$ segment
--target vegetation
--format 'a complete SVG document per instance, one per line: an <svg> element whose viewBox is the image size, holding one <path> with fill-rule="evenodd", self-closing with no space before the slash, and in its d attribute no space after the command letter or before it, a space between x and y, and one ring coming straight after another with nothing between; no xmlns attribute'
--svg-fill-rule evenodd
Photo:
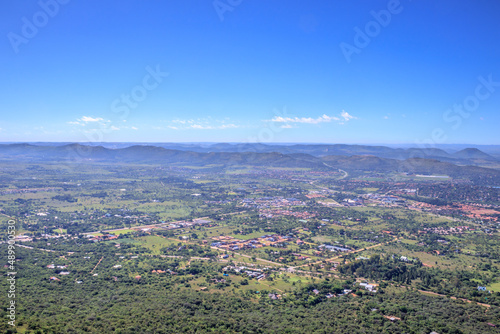
<svg viewBox="0 0 500 334"><path fill-rule="evenodd" d="M297 155L219 153L213 162L207 153L184 155L166 165L159 162L172 152L164 149L136 147L122 152L123 160L111 150L91 149L103 158L88 164L64 161L57 149L48 152L52 160L32 162L17 159L0 162L0 253L9 254L9 221L16 224L15 260L5 261L0 271L5 276L14 267L16 272L16 327L0 322L0 331L8 333L429 333L494 333L500 325L500 242L498 226L500 198L496 171L454 167L447 178L417 177L411 172L404 172L385 157L377 168L373 158L301 156L302 162L296 164ZM9 300L6 293L0 296L0 315L6 320ZM429 176L430 168L447 166L420 163L410 166ZM27 148L13 145L7 148L22 153ZM4 292L9 289L8 281L2 280L0 285Z"/></svg>

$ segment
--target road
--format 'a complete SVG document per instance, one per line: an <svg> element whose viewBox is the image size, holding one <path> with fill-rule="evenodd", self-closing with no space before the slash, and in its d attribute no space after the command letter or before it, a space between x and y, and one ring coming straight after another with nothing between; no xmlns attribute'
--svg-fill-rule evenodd
<svg viewBox="0 0 500 334"><path fill-rule="evenodd" d="M65 252L63 251L58 251L46 249L36 248L29 246L19 244L16 244L15 243L16 247L21 247L29 249L33 249L42 251L51 252ZM73 252L67 252L68 254Z"/></svg>
<svg viewBox="0 0 500 334"><path fill-rule="evenodd" d="M99 231L87 232L86 232L82 234L86 235L103 232L108 233L132 229L153 228L164 225L169 224L174 224L178 223L185 222L185 220L180 220L178 221L168 222L146 225L135 226L116 229L104 230ZM247 212L245 211L240 211L222 214L219 215L221 216L230 215ZM209 217L199 217L194 219L194 220L203 219L209 219ZM176 229L175 227L171 230ZM185 228L183 227L178 227L181 228Z"/></svg>
<svg viewBox="0 0 500 334"><path fill-rule="evenodd" d="M459 300L461 300L470 303L476 303L479 305L484 306L490 308L491 306L491 305L483 303L476 302L463 298L459 298L454 296L450 296L450 299ZM448 296L441 294L429 291L421 290L416 290L420 292L420 293L424 293L439 296L444 297L448 297Z"/></svg>
<svg viewBox="0 0 500 334"><path fill-rule="evenodd" d="M398 238L399 237L395 237L393 240L382 243L381 243L364 248L359 249L343 254L336 256L332 258L320 260L319 261L298 266L293 267L289 267L294 269L306 266L318 264L322 263L324 261L330 262L339 258L343 256L343 255L354 254L363 251L373 248L381 246L397 240Z"/></svg>
<svg viewBox="0 0 500 334"><path fill-rule="evenodd" d="M90 273L91 275L93 272L101 262L103 260L104 256L103 255L96 265L92 270Z"/></svg>

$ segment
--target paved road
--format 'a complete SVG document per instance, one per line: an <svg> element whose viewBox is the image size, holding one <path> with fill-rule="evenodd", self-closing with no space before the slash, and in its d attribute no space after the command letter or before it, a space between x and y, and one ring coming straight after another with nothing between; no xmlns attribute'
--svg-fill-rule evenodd
<svg viewBox="0 0 500 334"><path fill-rule="evenodd" d="M82 233L85 235L97 233L101 232L105 232L107 233L120 231L132 229L143 228L153 228L162 225L170 224L174 224L182 222L185 222L185 220L178 220L180 221L167 222L147 225L143 225L128 227L121 228L117 229L104 230L98 231L88 232ZM221 216L237 214L246 212L246 210L244 211L240 211L222 214L220 214ZM202 219L209 219L209 217L198 217L200 218L195 218L195 220ZM178 228L182 228L184 227L180 227Z"/></svg>
<svg viewBox="0 0 500 334"><path fill-rule="evenodd" d="M51 252L65 252L63 251L58 251L46 249L38 248L36 248L29 246L19 244L15 244L17 248L18 247L21 247L29 249L33 249L42 251ZM67 252L68 254L72 252Z"/></svg>

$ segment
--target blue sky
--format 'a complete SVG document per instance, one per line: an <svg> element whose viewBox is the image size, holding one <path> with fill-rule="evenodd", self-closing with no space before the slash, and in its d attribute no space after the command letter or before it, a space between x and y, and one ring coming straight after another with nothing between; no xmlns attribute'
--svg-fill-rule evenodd
<svg viewBox="0 0 500 334"><path fill-rule="evenodd" d="M500 2L488 0L466 1L407 0L373 1L325 1L215 0L143 1L7 0L0 14L0 142L34 141L235 142L397 143L424 145L459 143L499 144L500 104Z"/></svg>

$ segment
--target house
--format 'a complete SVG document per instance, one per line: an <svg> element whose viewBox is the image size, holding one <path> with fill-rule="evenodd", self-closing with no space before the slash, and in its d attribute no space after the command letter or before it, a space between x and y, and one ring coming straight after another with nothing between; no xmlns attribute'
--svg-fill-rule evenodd
<svg viewBox="0 0 500 334"><path fill-rule="evenodd" d="M324 244L319 246L320 249L323 248L329 251L349 252L350 250L351 249L336 246L326 245Z"/></svg>
<svg viewBox="0 0 500 334"><path fill-rule="evenodd" d="M269 293L268 296L270 299L274 300L278 299L277 295L272 293Z"/></svg>
<svg viewBox="0 0 500 334"><path fill-rule="evenodd" d="M371 292L376 292L375 286L371 284L367 283L360 283L360 286L365 288L367 290Z"/></svg>

